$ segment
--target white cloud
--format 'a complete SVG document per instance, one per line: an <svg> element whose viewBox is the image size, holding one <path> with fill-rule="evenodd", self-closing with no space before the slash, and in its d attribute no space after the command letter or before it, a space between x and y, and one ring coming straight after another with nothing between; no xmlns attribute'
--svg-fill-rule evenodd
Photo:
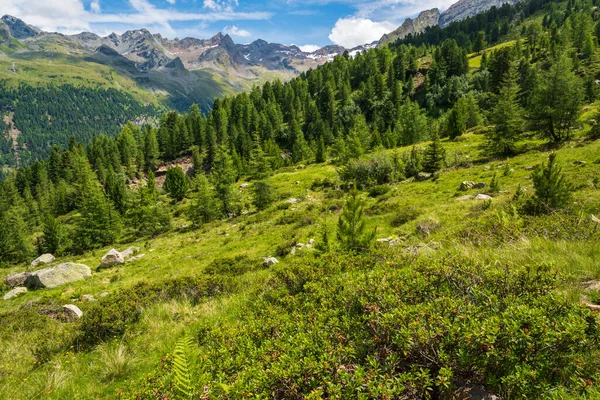
<svg viewBox="0 0 600 400"><path fill-rule="evenodd" d="M174 5L176 2L176 0L166 0L169 4Z"/></svg>
<svg viewBox="0 0 600 400"><path fill-rule="evenodd" d="M176 21L193 21L206 22L252 20L266 20L271 18L273 14L269 12L235 12L230 9L232 4L238 4L234 0L225 2L229 5L214 11L200 13L186 12L156 7L147 0L128 0L134 11L129 13L111 14L92 12L96 6L100 7L99 0L93 0L90 4L90 11L85 9L83 0L46 0L42 1L22 0L0 0L2 12L22 19L27 23L46 31L70 34L88 31L104 33L109 29L118 27L118 31L129 29L146 28L171 37L177 36L177 32L171 27L170 23ZM222 0L214 0L221 4Z"/></svg>
<svg viewBox="0 0 600 400"><path fill-rule="evenodd" d="M383 35L392 31L396 28L395 24L386 21L380 22L375 22L369 19L352 17L338 19L328 38L334 43L345 47L350 48L369 43L380 39Z"/></svg>
<svg viewBox="0 0 600 400"><path fill-rule="evenodd" d="M306 53L311 53L316 51L320 49L321 47L322 46L312 45L302 45L304 46L299 46L300 50Z"/></svg>
<svg viewBox="0 0 600 400"><path fill-rule="evenodd" d="M101 11L99 0L92 0L92 1L90 4L90 8L93 13L100 13Z"/></svg>
<svg viewBox="0 0 600 400"><path fill-rule="evenodd" d="M241 37L247 37L251 36L251 32L248 31L240 28L235 25L231 26L227 26L223 28L223 32L230 35Z"/></svg>
<svg viewBox="0 0 600 400"><path fill-rule="evenodd" d="M215 11L229 11L229 12L233 11L233 7L239 5L238 0L204 0L203 7Z"/></svg>

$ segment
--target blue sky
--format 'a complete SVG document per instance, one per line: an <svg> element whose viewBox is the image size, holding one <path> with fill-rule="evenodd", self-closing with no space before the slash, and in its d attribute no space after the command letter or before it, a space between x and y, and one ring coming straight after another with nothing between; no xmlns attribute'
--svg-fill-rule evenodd
<svg viewBox="0 0 600 400"><path fill-rule="evenodd" d="M186 37L208 38L219 32L229 33L236 43L247 43L259 38L272 42L302 46L306 49L332 44L352 47L378 39L381 35L394 29L407 17L413 17L423 10L435 7L445 10L455 0L377 0L373 1L355 0L134 0L0 0L0 9L3 13L13 15L45 30L66 33L77 33L83 31L91 31L104 36L112 32L121 33L130 29L146 28L169 38Z"/></svg>

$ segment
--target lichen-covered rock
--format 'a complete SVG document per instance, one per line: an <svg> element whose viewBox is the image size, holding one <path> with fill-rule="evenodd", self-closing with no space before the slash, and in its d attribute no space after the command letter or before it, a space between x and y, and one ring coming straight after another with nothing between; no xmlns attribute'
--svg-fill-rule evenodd
<svg viewBox="0 0 600 400"><path fill-rule="evenodd" d="M27 288L25 287L16 287L4 295L3 298L5 300L10 300L18 296L27 292Z"/></svg>
<svg viewBox="0 0 600 400"><path fill-rule="evenodd" d="M478 194L475 198L475 200L492 200L493 198L491 196L484 194Z"/></svg>
<svg viewBox="0 0 600 400"><path fill-rule="evenodd" d="M78 319L82 317L83 313L77 306L70 304L66 305L64 305L63 308L64 312L70 316L76 319Z"/></svg>
<svg viewBox="0 0 600 400"><path fill-rule="evenodd" d="M129 247L121 252L121 254L125 260L126 260L134 256L140 252L140 248L138 247Z"/></svg>
<svg viewBox="0 0 600 400"><path fill-rule="evenodd" d="M30 289L43 288L54 288L69 283L81 280L91 276L91 269L87 266L83 264L78 264L70 262L66 262L53 267L42 269L31 273L26 279L24 283L26 287Z"/></svg>
<svg viewBox="0 0 600 400"><path fill-rule="evenodd" d="M113 248L102 257L100 265L98 267L99 269L104 268L108 268L116 265L120 265L124 264L125 260L122 254Z"/></svg>
<svg viewBox="0 0 600 400"><path fill-rule="evenodd" d="M49 253L45 253L47 254L43 254L30 263L32 267L37 267L38 265L51 263L55 261L55 257L51 254Z"/></svg>
<svg viewBox="0 0 600 400"><path fill-rule="evenodd" d="M8 276L5 280L6 284L13 288L19 286L23 286L26 279L31 273L29 272L23 272L21 273L20 273Z"/></svg>
<svg viewBox="0 0 600 400"><path fill-rule="evenodd" d="M471 181L463 181L460 186L459 189L461 191L465 191L471 189L472 189L475 184L475 182Z"/></svg>
<svg viewBox="0 0 600 400"><path fill-rule="evenodd" d="M415 179L418 181L425 181L431 179L433 175L430 173L423 172L419 172Z"/></svg>

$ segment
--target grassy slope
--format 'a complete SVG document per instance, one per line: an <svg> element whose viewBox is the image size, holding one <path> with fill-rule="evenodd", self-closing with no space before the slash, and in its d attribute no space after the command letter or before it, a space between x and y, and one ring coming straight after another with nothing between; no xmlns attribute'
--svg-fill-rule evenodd
<svg viewBox="0 0 600 400"><path fill-rule="evenodd" d="M486 160L481 158L483 135L469 133L456 142L444 142L449 161L458 158L471 161L472 166L456 169L447 167L437 181L396 183L389 193L376 199L368 198L366 213L370 225L377 228L377 238L402 237L402 247L440 241L443 251L434 252L433 257L450 255L472 258L488 264L528 266L547 261L559 270L582 277L600 277L600 249L596 243L583 240L561 240L532 236L498 246L477 246L462 239L465 227L478 225L485 218L501 215L500 209L512 196L518 185L531 189L530 172L525 167L544 162L549 154L541 141L531 140L521 143L523 153L509 160ZM277 247L293 239L306 243L311 237L316 239L324 221L333 229L337 219L336 210L343 205L343 192L311 191L311 184L317 179L337 177L336 167L328 163L280 172L271 178L280 200L268 210L210 224L199 230L181 228L187 221L180 216L176 221L177 230L148 241L135 242L147 256L134 263L96 273L88 280L52 290L30 292L15 300L0 302L0 312L13 310L40 299L52 299L63 305L84 294L98 296L104 292L113 293L143 280L154 281L177 276L200 276L208 264L215 259L243 254L254 260L274 254ZM250 293L260 289L272 274L271 270L245 274L241 292L221 297L193 306L188 303L172 301L155 305L143 313L142 321L126 337L132 356L136 361L134 370L127 378L97 385L97 376L101 368L98 353L63 353L43 367L37 368L30 349L40 331L24 332L0 338L0 392L9 398L26 398L41 392L58 373L66 377L52 398L90 398L109 397L129 379L139 379L154 368L161 357L172 350L177 339L187 329L201 323L233 321L241 313ZM595 229L588 214L600 211L600 192L593 182L599 171L600 141L590 143L579 138L558 151L565 172L578 188L574 196L575 208L581 208L581 231ZM495 197L489 210L474 200L462 202L455 199L465 194L457 190L462 180L489 182L495 172L501 177L501 193ZM76 261L95 267L108 248L75 257L65 257L58 261ZM419 210L418 218L398 227L391 226L395 216L409 206ZM425 239L416 233L417 223L436 220L442 228ZM71 325L48 320L43 332L59 336L72 329ZM286 210L280 207L284 200L295 196L300 202ZM284 264L293 258L314 256L303 252L280 259ZM502 177L506 162L515 171ZM23 267L14 267L2 273L19 272ZM587 161L585 166L574 165L575 160ZM249 193L243 193L244 202L250 203ZM181 215L186 206L185 202L178 206ZM85 312L86 303L77 303ZM574 299L578 290L570 289ZM473 190L466 193L475 195L479 191ZM116 246L121 249L132 244ZM589 111L582 118L589 118Z"/></svg>

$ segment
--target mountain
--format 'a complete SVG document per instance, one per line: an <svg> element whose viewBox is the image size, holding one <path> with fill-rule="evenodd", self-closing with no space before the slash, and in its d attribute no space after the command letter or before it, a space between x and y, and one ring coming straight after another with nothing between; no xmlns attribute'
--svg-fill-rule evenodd
<svg viewBox="0 0 600 400"><path fill-rule="evenodd" d="M401 39L411 34L415 34L423 32L428 27L438 25L440 17L440 11L436 8L435 8L421 12L416 19L407 18L401 26L392 32L384 35L380 40L380 44L392 42Z"/></svg>
<svg viewBox="0 0 600 400"><path fill-rule="evenodd" d="M499 8L502 4L509 3L513 4L518 2L520 0L460 0L453 4L445 11L441 15L439 19L439 26L444 27L455 21L459 21L478 14L495 6Z"/></svg>
<svg viewBox="0 0 600 400"><path fill-rule="evenodd" d="M4 15L0 20L9 28L11 36L17 39L24 39L34 37L38 35L41 31L37 28L27 24L23 21L17 18L8 15Z"/></svg>

